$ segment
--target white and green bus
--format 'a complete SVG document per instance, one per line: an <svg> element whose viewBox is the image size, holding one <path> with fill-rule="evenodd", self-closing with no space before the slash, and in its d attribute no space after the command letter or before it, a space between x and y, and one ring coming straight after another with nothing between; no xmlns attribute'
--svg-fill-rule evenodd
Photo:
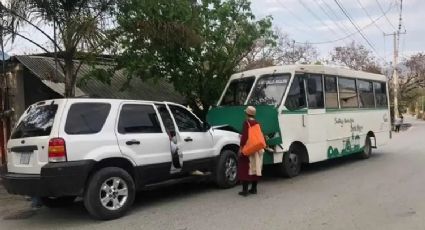
<svg viewBox="0 0 425 230"><path fill-rule="evenodd" d="M270 67L246 71L232 75L216 107L212 108L207 115L207 120L211 125L225 127L240 132L244 118L244 109L248 104L257 107L257 119L262 126L269 147L264 156L264 164L277 164L279 172L288 177L299 175L302 163L312 163L357 153L360 158L369 158L372 150L387 143L391 137L391 127L387 79L382 75L356 71L341 67L334 67L319 65L289 65Z"/></svg>

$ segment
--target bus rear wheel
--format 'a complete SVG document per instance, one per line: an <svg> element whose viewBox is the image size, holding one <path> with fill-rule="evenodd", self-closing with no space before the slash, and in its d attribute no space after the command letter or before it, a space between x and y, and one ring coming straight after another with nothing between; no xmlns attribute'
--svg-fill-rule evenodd
<svg viewBox="0 0 425 230"><path fill-rule="evenodd" d="M287 178L291 178L296 176L299 175L301 169L301 165L302 161L301 162L300 154L296 147L292 146L291 146L288 152L284 153L282 161L283 162L278 165L278 170L280 175Z"/></svg>
<svg viewBox="0 0 425 230"><path fill-rule="evenodd" d="M372 152L372 147L370 137L371 136L367 135L365 140L365 144L363 148L363 151L359 153L359 155L360 159L367 159L371 156Z"/></svg>

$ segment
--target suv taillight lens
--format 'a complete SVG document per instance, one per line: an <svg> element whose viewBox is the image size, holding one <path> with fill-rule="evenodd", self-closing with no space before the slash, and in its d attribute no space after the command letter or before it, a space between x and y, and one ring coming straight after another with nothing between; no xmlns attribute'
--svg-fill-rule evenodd
<svg viewBox="0 0 425 230"><path fill-rule="evenodd" d="M49 162L62 162L67 161L66 149L65 140L61 138L53 138L49 140L48 154Z"/></svg>

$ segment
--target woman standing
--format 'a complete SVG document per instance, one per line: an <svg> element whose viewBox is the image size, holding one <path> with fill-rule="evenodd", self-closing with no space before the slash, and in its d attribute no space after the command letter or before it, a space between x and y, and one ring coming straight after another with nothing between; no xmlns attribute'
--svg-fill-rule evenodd
<svg viewBox="0 0 425 230"><path fill-rule="evenodd" d="M259 152L252 155L248 156L243 155L240 150L239 154L238 165L238 173L239 179L242 184L242 191L238 194L242 196L246 196L250 193L253 194L257 194L257 185L260 175L261 177L262 161L262 157L263 151L259 151ZM240 144L240 149L243 149L243 147L246 143L248 139L248 131L249 127L258 124L255 119L256 111L255 107L251 106L248 106L245 111L247 119L244 121ZM249 191L248 187L251 182L251 188Z"/></svg>

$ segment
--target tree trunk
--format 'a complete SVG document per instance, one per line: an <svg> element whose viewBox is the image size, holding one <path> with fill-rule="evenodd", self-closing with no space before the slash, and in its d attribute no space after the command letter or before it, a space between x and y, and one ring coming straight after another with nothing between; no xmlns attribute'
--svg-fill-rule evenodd
<svg viewBox="0 0 425 230"><path fill-rule="evenodd" d="M66 98L75 96L75 88L76 78L76 74L74 74L74 63L72 57L72 55L66 55L64 59L65 79L65 95L64 95Z"/></svg>

